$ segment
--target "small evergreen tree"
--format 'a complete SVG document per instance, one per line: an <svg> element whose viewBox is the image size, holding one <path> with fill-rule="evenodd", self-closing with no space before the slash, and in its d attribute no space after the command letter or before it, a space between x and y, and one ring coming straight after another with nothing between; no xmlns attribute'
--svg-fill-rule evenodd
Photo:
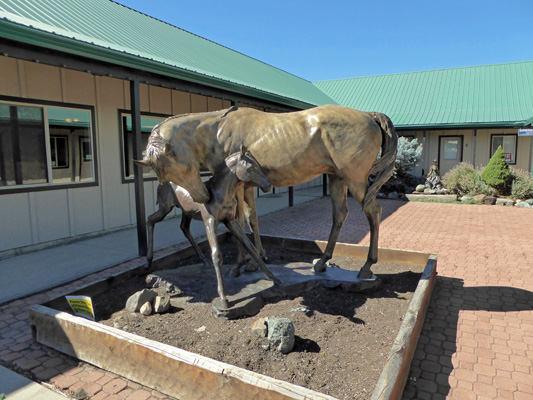
<svg viewBox="0 0 533 400"><path fill-rule="evenodd" d="M498 193L503 195L507 193L512 179L512 176L509 170L509 167L505 159L505 155L501 146L499 146L497 150L491 158L488 164L484 169L481 175L482 180L495 189Z"/></svg>

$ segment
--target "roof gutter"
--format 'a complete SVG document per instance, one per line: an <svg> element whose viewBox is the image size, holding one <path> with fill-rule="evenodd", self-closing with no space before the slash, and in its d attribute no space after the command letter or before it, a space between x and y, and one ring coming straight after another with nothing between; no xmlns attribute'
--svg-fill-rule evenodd
<svg viewBox="0 0 533 400"><path fill-rule="evenodd" d="M305 109L316 105L303 101L287 97L203 74L122 52L109 48L104 48L91 43L87 43L73 38L69 38L11 22L5 19L0 19L0 27L1 37L12 40L69 54L97 60L124 67L131 68L163 76L182 80L258 98L263 100L296 108Z"/></svg>
<svg viewBox="0 0 533 400"><path fill-rule="evenodd" d="M411 125L399 124L394 124L395 128L399 130L432 129L460 129L483 128L500 127L505 128L509 128L520 127L525 126L533 122L533 118L529 119L531 120L523 121L492 122L472 123L460 123L438 124L415 124Z"/></svg>

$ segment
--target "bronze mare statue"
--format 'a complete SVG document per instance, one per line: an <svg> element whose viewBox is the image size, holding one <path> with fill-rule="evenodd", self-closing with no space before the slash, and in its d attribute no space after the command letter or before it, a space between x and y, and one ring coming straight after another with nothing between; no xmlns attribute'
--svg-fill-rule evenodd
<svg viewBox="0 0 533 400"><path fill-rule="evenodd" d="M347 107L328 105L297 112L276 114L258 111L254 109L233 107L227 110L170 117L153 128L141 165L153 168L161 181L170 181L185 188L196 202L204 203L209 200L209 192L200 177L200 168L206 168L213 172L224 164L225 156L236 151L243 142L256 157L267 177L274 186L293 186L304 183L325 173L329 175L329 185L333 209L333 224L325 251L313 267L317 273L326 270L326 262L331 258L339 233L347 215L347 189L361 205L369 222L371 237L367 260L358 274L362 278L372 277L371 267L378 259L378 239L381 208L376 199L379 190L392 174L397 150L397 135L390 119L385 114L361 112ZM244 188L244 199L252 212L250 223L254 235L258 235L257 219L252 188ZM370 185L369 180L370 175L375 176ZM256 241L256 247L261 251L260 244ZM381 158L377 157L381 148Z"/></svg>
<svg viewBox="0 0 533 400"><path fill-rule="evenodd" d="M166 190L167 198L159 198L160 190L158 190L159 210L148 218L149 236L149 253L147 257L150 263L153 256L153 224L163 219L177 203L182 210L182 220L181 227L190 242L205 264L210 264L197 245L189 230L191 219L203 220L211 250L211 255L217 278L217 288L222 308L228 308L228 304L221 271L222 265L222 260L217 239L217 227L220 222L224 223L229 230L238 240L262 270L267 279L272 280L277 286L282 284L267 267L239 224L235 219L237 202L235 194L237 188L245 183L259 187L265 191L271 190L271 184L264 174L259 164L250 152L246 150L245 146L241 146L241 150L227 157L224 166L218 169L210 180L205 183L210 199L204 204L196 202L186 190L176 185L172 186L174 197ZM239 275L239 264L234 272L235 276Z"/></svg>

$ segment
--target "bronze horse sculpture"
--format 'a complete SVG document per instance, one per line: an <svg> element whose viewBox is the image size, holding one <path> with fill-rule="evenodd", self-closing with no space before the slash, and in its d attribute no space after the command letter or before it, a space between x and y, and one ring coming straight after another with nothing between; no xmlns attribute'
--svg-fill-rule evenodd
<svg viewBox="0 0 533 400"><path fill-rule="evenodd" d="M217 279L217 288L222 308L227 309L228 304L222 276L222 260L217 239L217 228L220 222L224 223L229 230L243 246L262 270L266 278L273 281L277 285L283 284L272 273L264 263L257 251L235 218L237 203L235 194L237 187L245 183L259 187L264 191L271 190L271 184L264 174L259 164L250 152L246 150L245 146L241 146L241 150L231 155L225 159L225 166L218 169L210 180L205 183L209 196L209 200L203 204L194 201L190 194L184 189L176 185L171 186L174 192L174 200L166 189L167 198L160 198L164 203L160 205L160 213L155 213L149 217L149 250L153 249L153 224L156 219L162 220L174 206L176 199L182 211L182 220L181 227L185 234L204 263L210 264L197 245L188 229L191 219L203 220L211 250L211 256ZM154 253L150 251L148 259L150 261ZM233 275L239 275L238 266Z"/></svg>
<svg viewBox="0 0 533 400"><path fill-rule="evenodd" d="M368 113L341 106L328 105L290 113L267 113L248 108L232 108L220 111L181 115L169 118L153 128L143 159L139 164L154 169L161 182L170 181L185 188L196 202L204 203L209 200L209 192L200 177L200 168L206 168L213 172L223 165L226 156L236 151L242 143L254 154L273 186L293 186L304 183L323 174L329 174L329 187L332 201L333 223L325 251L314 267L315 272L325 272L327 262L332 256L337 239L348 212L347 205L347 189L361 205L369 222L371 235L368 256L358 275L362 278L372 278L371 266L378 260L378 242L381 207L377 201L377 193L392 174L397 150L397 134L391 121L386 115L374 112ZM244 199L252 212L250 223L254 235L258 234L253 188L245 187ZM256 238L256 247L262 252L261 247Z"/></svg>

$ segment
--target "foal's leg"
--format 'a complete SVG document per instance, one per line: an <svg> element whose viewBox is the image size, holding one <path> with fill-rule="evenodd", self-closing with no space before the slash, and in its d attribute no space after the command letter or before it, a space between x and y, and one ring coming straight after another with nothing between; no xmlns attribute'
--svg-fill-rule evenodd
<svg viewBox="0 0 533 400"><path fill-rule="evenodd" d="M347 201L347 188L344 182L339 176L329 174L330 182L329 187L331 196L332 206L333 222L326 248L321 258L314 261L314 272L324 272L326 269L326 262L332 258L333 252L342 226L348 214Z"/></svg>
<svg viewBox="0 0 533 400"><path fill-rule="evenodd" d="M258 217L257 213L256 206L254 191L254 187L245 187L244 192L244 202L248 205L249 211L248 221L254 238L254 244L256 248L258 253L264 261L267 261L266 251L262 245L262 243L259 231Z"/></svg>
<svg viewBox="0 0 533 400"><path fill-rule="evenodd" d="M190 230L190 226L192 218L183 211L182 212L182 218L181 222L180 227L182 231L202 261L205 266L210 266L211 263L203 253L197 244L194 238L191 234Z"/></svg>
<svg viewBox="0 0 533 400"><path fill-rule="evenodd" d="M238 187L235 194L237 201L237 206L236 217L243 230L244 228L244 220L245 216L244 209L244 191L242 187ZM237 241L237 247L238 251L237 260L237 265L232 272L234 277L240 276L240 267L246 264L246 258L244 249L240 241Z"/></svg>
<svg viewBox="0 0 533 400"><path fill-rule="evenodd" d="M208 240L210 244L211 250L211 255L216 275L217 281L217 291L219 295L220 299L221 307L227 309L228 307L228 303L221 270L222 268L222 256L218 245L217 236L217 228L218 222L212 215L208 215L205 211L202 215L206 229Z"/></svg>
<svg viewBox="0 0 533 400"><path fill-rule="evenodd" d="M370 245L367 260L359 272L358 277L364 279L368 279L372 278L371 266L378 261L378 245L379 227L382 209L376 198L368 200L366 204L364 204L364 197L366 193L366 185L362 184L351 183L349 185L350 191L354 197L361 205L369 223L370 229Z"/></svg>
<svg viewBox="0 0 533 400"><path fill-rule="evenodd" d="M281 286L282 282L278 279L277 279L266 265L259 255L256 249L252 243L248 238L237 221L235 219L230 221L225 221L224 223L236 238L242 243L244 247L256 262L262 270L266 278L274 282L275 286Z"/></svg>
<svg viewBox="0 0 533 400"><path fill-rule="evenodd" d="M147 257L147 263L144 269L149 269L151 266L153 258L153 239L154 225L159 222L163 220L170 212L174 206L170 205L159 204L159 209L154 213L149 216L147 220L148 236L148 245L147 254L146 259Z"/></svg>

